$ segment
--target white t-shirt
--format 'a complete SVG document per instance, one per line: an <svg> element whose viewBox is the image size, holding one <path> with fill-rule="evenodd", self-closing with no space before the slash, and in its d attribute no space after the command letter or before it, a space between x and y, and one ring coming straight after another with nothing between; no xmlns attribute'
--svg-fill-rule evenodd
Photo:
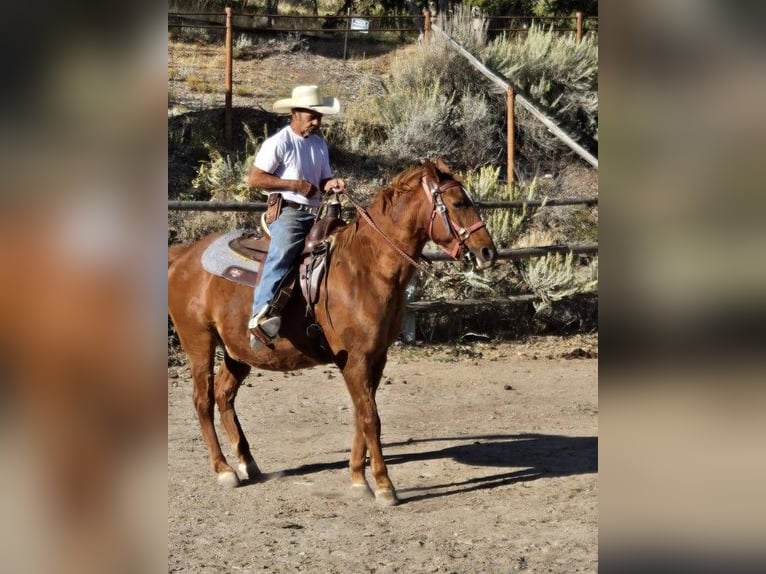
<svg viewBox="0 0 766 574"><path fill-rule="evenodd" d="M321 190L320 184L322 180L331 178L332 174L329 163L329 152L325 141L319 134L312 134L307 139L295 133L290 126L286 126L278 132L264 141L255 158L254 165L265 172L270 173L284 179L299 180L306 180ZM286 200L316 207L321 204L321 192L309 198L289 190L274 190L269 193L275 192L281 193Z"/></svg>

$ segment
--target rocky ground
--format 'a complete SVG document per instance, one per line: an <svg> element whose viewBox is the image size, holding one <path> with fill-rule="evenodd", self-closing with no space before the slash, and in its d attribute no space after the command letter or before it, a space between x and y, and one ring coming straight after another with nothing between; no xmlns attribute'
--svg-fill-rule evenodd
<svg viewBox="0 0 766 574"><path fill-rule="evenodd" d="M393 348L378 396L385 458L402 503L397 508L379 508L371 501L350 498L347 464L351 433L351 404L337 368L324 366L292 373L252 372L238 395L238 414L267 481L230 490L221 489L210 469L191 401L191 381L186 365L168 368L168 571L173 572L322 572L335 573L390 572L415 573L438 572L597 572L597 453L598 443L597 336L543 337L512 343Z"/></svg>

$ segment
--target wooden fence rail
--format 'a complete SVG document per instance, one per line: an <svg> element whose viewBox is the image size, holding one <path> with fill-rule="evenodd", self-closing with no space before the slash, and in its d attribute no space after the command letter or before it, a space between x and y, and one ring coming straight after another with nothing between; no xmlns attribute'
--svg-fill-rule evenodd
<svg viewBox="0 0 766 574"><path fill-rule="evenodd" d="M318 31L330 33L344 33L346 28L345 24L335 27L326 26L329 22L340 23L356 19L368 20L372 24L379 22L393 22L415 20L422 20L426 14L358 15L344 14L310 15L286 14L259 14L232 11L232 16L235 20L233 27L239 31L266 31L301 32ZM549 22L559 26L561 22L573 21L573 26L553 28L553 31L574 33L579 43L585 32L598 32L598 17L584 16L580 11L573 17L502 16L481 16L477 18L501 24L486 29L490 31L499 31L525 33L529 31L529 24L519 27L510 27L518 22L543 23ZM224 26L223 22L217 26L212 24L223 19L223 12L168 12L168 27L178 28L191 27L206 28ZM258 25L253 22L269 23L279 21L297 21L320 22L318 26L301 28L293 27L285 27L277 28L270 24ZM369 31L385 32L390 31L420 31L421 27L376 27L371 25ZM250 25L242 25L237 22L250 21ZM432 17L429 11L427 17Z"/></svg>
<svg viewBox="0 0 766 574"><path fill-rule="evenodd" d="M498 249L497 260L518 260L537 257L543 257L551 253L598 254L598 243L584 243L582 244L561 244L513 249ZM168 201L168 211L221 211L244 212L264 212L267 205L263 202L249 202L245 203L235 202L174 201ZM481 202L476 202L478 209L493 209L531 207L548 207L568 205L595 205L599 202L597 198L579 198L581 199L542 200ZM451 257L442 252L424 252L425 257L432 261L452 261Z"/></svg>
<svg viewBox="0 0 766 574"><path fill-rule="evenodd" d="M598 253L598 243L585 243L583 244L561 244L513 249L498 249L496 258L499 260L509 260L513 261L540 257L544 257L549 254L566 254L570 253L578 255L592 255ZM432 261L454 261L447 253L439 251L437 252L424 252L423 255Z"/></svg>
<svg viewBox="0 0 766 574"><path fill-rule="evenodd" d="M174 200L168 202L168 211L177 211L246 212L262 212L266 210L266 202L216 202ZM582 198L539 200L488 201L474 201L478 209L493 209L535 207L548 207L582 205L598 205L598 198Z"/></svg>
<svg viewBox="0 0 766 574"><path fill-rule="evenodd" d="M451 308L466 309L480 307L496 307L520 304L541 302L543 298L534 294L522 294L505 297L491 297L479 299L442 300L414 301L406 303L406 311L413 313L445 310ZM596 292L582 294L582 295L596 297Z"/></svg>

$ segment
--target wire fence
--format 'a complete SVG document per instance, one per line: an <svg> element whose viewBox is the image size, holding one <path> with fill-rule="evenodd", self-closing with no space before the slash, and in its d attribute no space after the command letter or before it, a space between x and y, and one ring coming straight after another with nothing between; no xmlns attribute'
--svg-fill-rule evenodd
<svg viewBox="0 0 766 574"><path fill-rule="evenodd" d="M377 39L384 35L401 43L416 41L428 43L433 29L443 34L448 41L455 42L431 23L438 22L444 28L446 17L441 15L433 19L430 11L424 10L422 14L408 14L376 16L350 14L326 16L234 13L228 6L224 12L174 12L168 14L168 28L174 32L171 39L203 41L202 44L187 45L179 42L169 42L168 57L169 98L186 109L197 110L225 107L225 139L227 146L232 144L232 110L235 43L249 41L247 34L294 35L293 42L300 47L300 35L311 32L317 35L333 37L343 34L343 60L347 57L349 37ZM489 31L512 33L526 33L534 22L550 23L552 30L575 34L578 43L587 32L597 34L597 17L584 17L580 11L573 18L543 18L504 16L486 18L477 16L475 20ZM597 160L569 140L567 144L597 168ZM536 110L520 96L511 94L510 98L518 101L534 114ZM512 142L509 142L509 179L513 178ZM550 129L555 131L558 127L540 114L535 114ZM189 89L180 90L181 82ZM235 41L234 32L241 34Z"/></svg>

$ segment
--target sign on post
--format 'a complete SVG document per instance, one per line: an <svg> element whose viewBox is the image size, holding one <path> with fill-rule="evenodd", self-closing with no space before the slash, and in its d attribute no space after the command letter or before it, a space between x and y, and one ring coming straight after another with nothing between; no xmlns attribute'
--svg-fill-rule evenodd
<svg viewBox="0 0 766 574"><path fill-rule="evenodd" d="M368 33L369 29L369 20L358 18L352 18L350 28L353 31L358 31L362 33Z"/></svg>

